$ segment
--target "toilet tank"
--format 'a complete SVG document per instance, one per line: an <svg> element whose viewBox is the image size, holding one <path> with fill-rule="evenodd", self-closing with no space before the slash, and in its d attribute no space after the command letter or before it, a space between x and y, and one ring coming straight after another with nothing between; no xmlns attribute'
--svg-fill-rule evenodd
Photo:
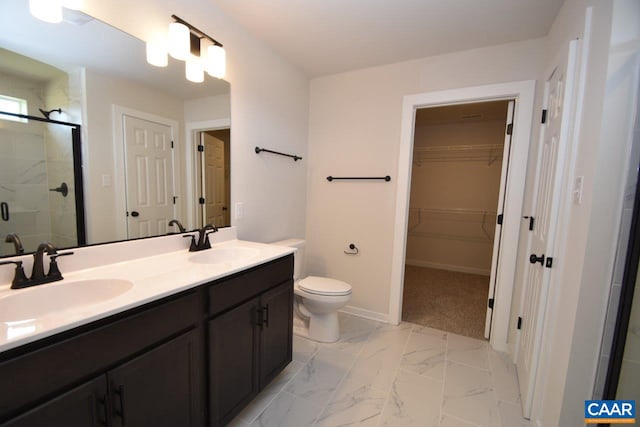
<svg viewBox="0 0 640 427"><path fill-rule="evenodd" d="M297 249L294 255L294 281L303 278L304 268L304 262L305 258L304 254L305 240L301 239L288 239L270 243L272 244L280 246L292 247Z"/></svg>

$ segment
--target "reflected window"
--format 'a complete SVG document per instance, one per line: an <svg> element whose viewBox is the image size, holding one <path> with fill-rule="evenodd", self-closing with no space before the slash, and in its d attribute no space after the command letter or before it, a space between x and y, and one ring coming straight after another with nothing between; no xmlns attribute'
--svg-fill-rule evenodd
<svg viewBox="0 0 640 427"><path fill-rule="evenodd" d="M0 112L7 112L17 114L27 114L27 100L0 94ZM5 115L0 114L0 119L25 123L27 122L27 119L21 118Z"/></svg>

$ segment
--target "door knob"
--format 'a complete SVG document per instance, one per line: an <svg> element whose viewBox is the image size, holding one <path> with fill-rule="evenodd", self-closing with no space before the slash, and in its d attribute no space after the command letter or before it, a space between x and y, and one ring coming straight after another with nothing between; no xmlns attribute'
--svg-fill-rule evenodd
<svg viewBox="0 0 640 427"><path fill-rule="evenodd" d="M534 264L538 262L541 264L539 265L544 265L544 261L545 257L543 253L540 257L538 257L534 254L531 254L529 260L531 264Z"/></svg>
<svg viewBox="0 0 640 427"><path fill-rule="evenodd" d="M229 209L225 206L223 206L222 209L222 211L226 211Z"/></svg>
<svg viewBox="0 0 640 427"><path fill-rule="evenodd" d="M135 211L132 211L131 214L132 217L137 217L139 216L139 212Z"/></svg>

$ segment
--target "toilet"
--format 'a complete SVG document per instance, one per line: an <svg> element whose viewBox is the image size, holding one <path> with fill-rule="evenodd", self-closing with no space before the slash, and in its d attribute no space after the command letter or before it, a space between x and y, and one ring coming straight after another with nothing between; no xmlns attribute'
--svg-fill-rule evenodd
<svg viewBox="0 0 640 427"><path fill-rule="evenodd" d="M336 342L339 338L338 310L344 306L351 298L352 288L348 283L325 277L311 276L301 279L304 266L304 251L305 241L300 239L290 239L272 243L276 245L290 247L298 249L294 255L294 324L293 333L320 342Z"/></svg>

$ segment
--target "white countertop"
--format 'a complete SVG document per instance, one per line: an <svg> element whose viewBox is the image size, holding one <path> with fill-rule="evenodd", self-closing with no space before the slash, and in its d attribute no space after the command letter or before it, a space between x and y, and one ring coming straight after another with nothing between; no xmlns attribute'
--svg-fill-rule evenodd
<svg viewBox="0 0 640 427"><path fill-rule="evenodd" d="M281 257L294 252L294 248L230 239L213 239L212 249L241 247L253 249L243 251L251 254L214 264L196 263L188 259L193 256L207 251L190 252L184 247L189 239L161 237L157 242L167 241L168 251L144 257L130 254L140 250L141 245L147 245L157 239L147 239L137 242L123 242L113 249L107 246L73 249L79 254L79 258L92 259L87 265L95 264L95 256L100 250L103 258L116 262L82 269L82 261L76 261L75 267L68 261L65 269L63 262L74 258L77 254L58 259L65 280L18 290L12 290L0 281L0 308L3 300L24 292L26 298L46 286L52 290L56 287L79 281L101 279L113 280L122 279L132 282L133 287L118 296L95 304L67 307L63 310L45 313L34 318L23 318L18 321L0 320L0 352L119 313L144 304L230 275ZM25 265L25 271L29 274L31 266ZM226 236L236 237L234 232ZM118 261L118 255L126 259ZM110 250L115 252L105 255Z"/></svg>

